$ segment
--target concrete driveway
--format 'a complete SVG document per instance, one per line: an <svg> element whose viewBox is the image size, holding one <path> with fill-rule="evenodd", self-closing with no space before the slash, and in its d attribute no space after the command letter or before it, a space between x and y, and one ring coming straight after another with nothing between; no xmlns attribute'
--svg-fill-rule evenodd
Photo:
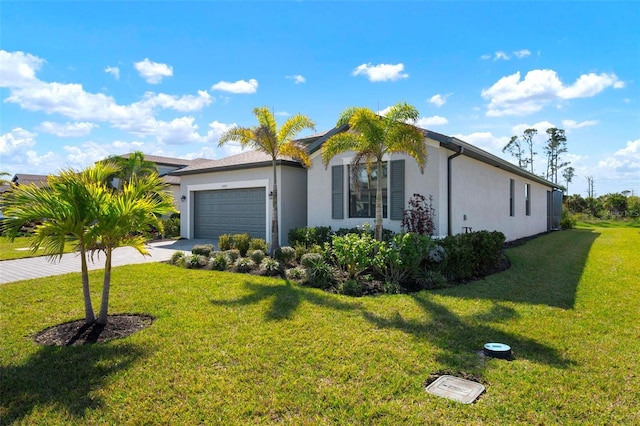
<svg viewBox="0 0 640 426"><path fill-rule="evenodd" d="M0 261L0 284L24 280L58 275L76 272L80 272L81 266L80 258L78 253L69 253L63 255L59 261L51 262L44 256L21 259ZM131 247L122 247L114 250L112 261L113 267L131 264L168 261L176 251L191 252L192 247L197 244L217 244L217 241L209 240L190 240L183 239L179 240L156 241L147 245L150 256L143 256ZM94 262L88 259L88 270L104 269L104 254L95 257Z"/></svg>

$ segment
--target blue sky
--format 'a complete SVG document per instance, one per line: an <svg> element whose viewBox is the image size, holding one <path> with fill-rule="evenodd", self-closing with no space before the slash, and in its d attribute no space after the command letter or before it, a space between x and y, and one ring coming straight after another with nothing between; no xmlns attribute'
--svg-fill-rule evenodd
<svg viewBox="0 0 640 426"><path fill-rule="evenodd" d="M627 190L640 191L640 2L215 2L1 2L0 7L0 170L12 173L52 174L64 167L82 168L106 156L139 150L148 154L188 158L220 158L240 151L238 146L216 147L220 133L234 125L254 125L253 107L269 105L282 123L291 114L302 113L315 120L318 132L333 127L340 112L349 106L363 106L380 111L403 100L420 110L419 126L456 137L512 161L501 149L513 135L521 135L525 128L537 128L536 149L542 155L548 127L566 129L568 153L564 157L577 171L568 191L586 196L586 176L593 176L596 195ZM542 173L546 164L541 155L533 162L537 172Z"/></svg>

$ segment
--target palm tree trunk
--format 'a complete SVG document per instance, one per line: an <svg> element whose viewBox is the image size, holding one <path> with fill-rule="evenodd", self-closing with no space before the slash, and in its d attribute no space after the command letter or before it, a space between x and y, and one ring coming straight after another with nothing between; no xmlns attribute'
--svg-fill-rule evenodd
<svg viewBox="0 0 640 426"><path fill-rule="evenodd" d="M107 248L106 253L104 276L102 295L101 305L99 315L97 322L99 324L106 325L108 321L108 308L109 302L110 282L111 274L112 252L112 248Z"/></svg>
<svg viewBox="0 0 640 426"><path fill-rule="evenodd" d="M88 324L95 322L95 316L92 304L89 284L88 269L85 249L81 246L80 250L81 260L81 268L82 284L84 300L85 310L85 322Z"/></svg>
<svg viewBox="0 0 640 426"><path fill-rule="evenodd" d="M375 239L382 242L383 226L383 211L382 188L382 160L377 160L377 172L376 203L375 210L376 208L375 221Z"/></svg>
<svg viewBox="0 0 640 426"><path fill-rule="evenodd" d="M273 173L273 186L271 196L272 194L272 210L271 233L271 251L273 255L275 252L279 247L279 241L278 218L278 205L277 182L277 165L276 160L274 157L272 161Z"/></svg>

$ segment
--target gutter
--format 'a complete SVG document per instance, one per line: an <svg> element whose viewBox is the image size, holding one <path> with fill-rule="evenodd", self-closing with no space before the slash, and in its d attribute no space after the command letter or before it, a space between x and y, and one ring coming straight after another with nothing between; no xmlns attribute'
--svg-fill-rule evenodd
<svg viewBox="0 0 640 426"><path fill-rule="evenodd" d="M447 158L447 199L448 227L448 234L449 236L453 235L452 230L452 182L451 184L452 176L452 172L451 163L453 159L463 154L464 152L464 147L460 145L457 145L458 151Z"/></svg>

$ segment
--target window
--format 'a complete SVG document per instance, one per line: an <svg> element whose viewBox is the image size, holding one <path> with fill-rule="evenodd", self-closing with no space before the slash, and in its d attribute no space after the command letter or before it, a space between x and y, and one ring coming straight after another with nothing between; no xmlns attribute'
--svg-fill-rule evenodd
<svg viewBox="0 0 640 426"><path fill-rule="evenodd" d="M349 217L356 218L375 218L375 210L377 183L377 170L374 168L371 173L367 172L366 167L361 170L357 180L358 181L356 186L351 175L351 166L349 166ZM382 164L382 193L383 217L387 218L387 162Z"/></svg>
<svg viewBox="0 0 640 426"><path fill-rule="evenodd" d="M529 184L525 184L525 208L526 216L530 216L531 214L531 185Z"/></svg>
<svg viewBox="0 0 640 426"><path fill-rule="evenodd" d="M514 179L510 179L510 205L509 203L510 215L511 217L515 216L515 181Z"/></svg>

